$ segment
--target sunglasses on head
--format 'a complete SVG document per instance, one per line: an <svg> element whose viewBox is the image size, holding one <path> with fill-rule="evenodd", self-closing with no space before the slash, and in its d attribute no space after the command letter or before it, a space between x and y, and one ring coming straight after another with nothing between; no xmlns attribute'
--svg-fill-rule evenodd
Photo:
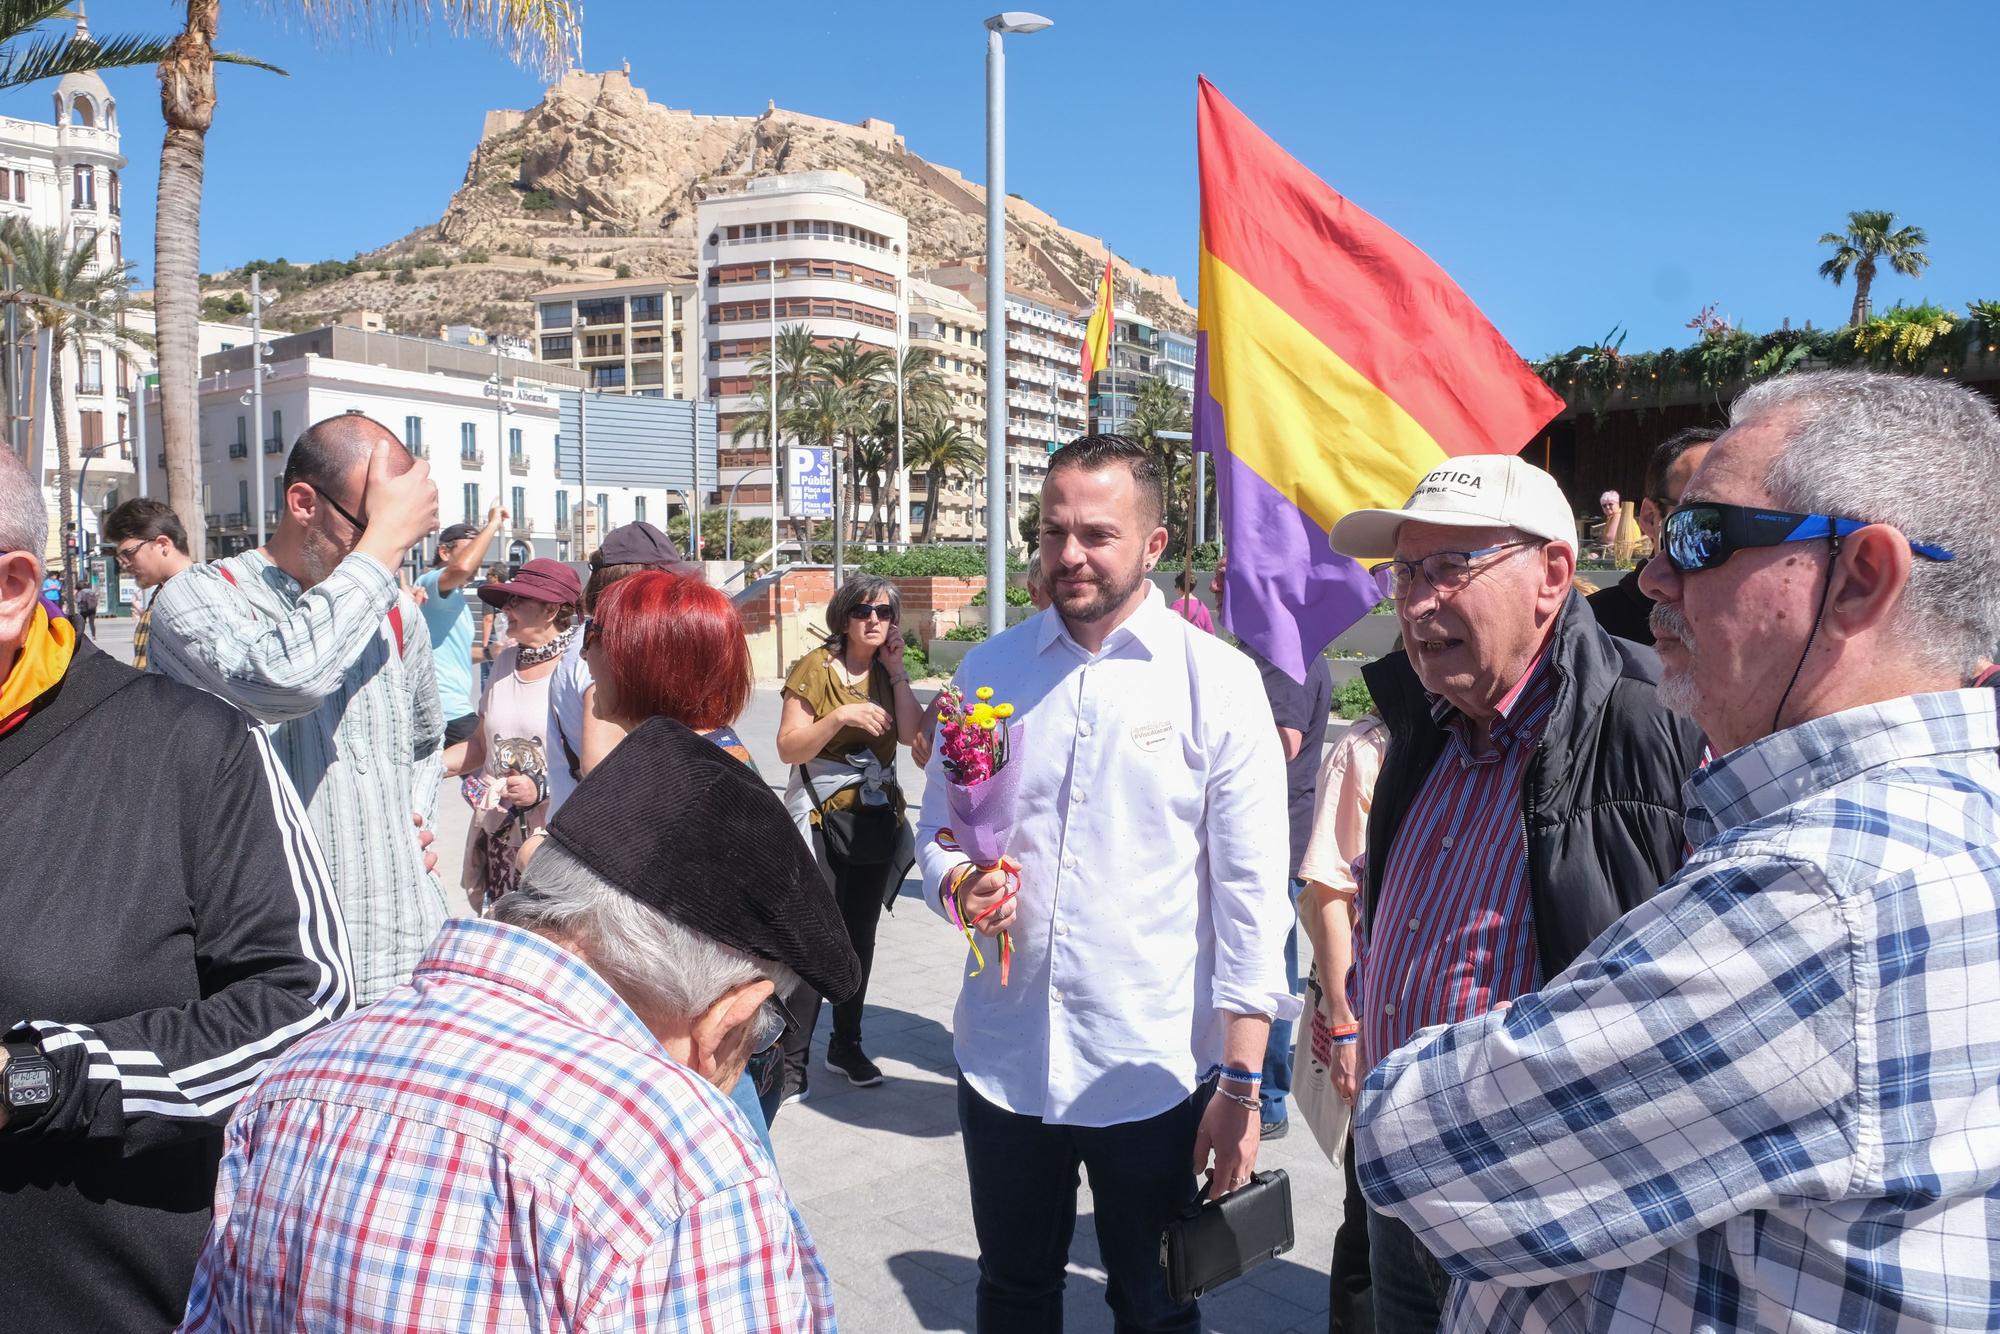
<svg viewBox="0 0 2000 1334"><path fill-rule="evenodd" d="M1674 570L1684 573L1715 569L1740 550L1772 547L1794 542L1838 539L1870 525L1872 521L1817 514L1804 514L1710 502L1689 502L1673 510L1662 523L1661 552ZM1909 540L1912 553L1938 562L1955 560L1953 552L1932 544Z"/></svg>
<svg viewBox="0 0 2000 1334"><path fill-rule="evenodd" d="M894 614L893 604L881 603L883 604L858 604L850 609L848 615L850 619L861 620L877 619L886 622L892 621Z"/></svg>

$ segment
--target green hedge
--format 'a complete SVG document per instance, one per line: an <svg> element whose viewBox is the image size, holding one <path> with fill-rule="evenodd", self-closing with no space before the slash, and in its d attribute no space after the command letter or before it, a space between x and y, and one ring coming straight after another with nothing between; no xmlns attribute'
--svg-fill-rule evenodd
<svg viewBox="0 0 2000 1334"><path fill-rule="evenodd" d="M856 567L860 571L885 577L940 577L981 578L987 574L986 553L983 548L968 546L916 546L901 552L877 552L858 557ZM1025 565L1010 553L1007 568L1011 573L1023 570Z"/></svg>
<svg viewBox="0 0 2000 1334"><path fill-rule="evenodd" d="M1333 699L1334 710L1341 718L1352 721L1366 714L1373 706L1372 696L1364 680L1357 676L1342 685L1335 691Z"/></svg>

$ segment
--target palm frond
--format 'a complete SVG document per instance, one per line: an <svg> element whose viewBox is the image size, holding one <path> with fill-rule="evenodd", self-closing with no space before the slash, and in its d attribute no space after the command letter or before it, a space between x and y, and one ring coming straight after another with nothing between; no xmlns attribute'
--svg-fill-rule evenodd
<svg viewBox="0 0 2000 1334"><path fill-rule="evenodd" d="M301 0L291 4L263 0L263 8L279 17L300 17L317 38L339 40L365 39L379 35L385 22L421 29L441 10L443 25L456 35L482 37L503 47L515 63L554 78L581 62L581 6L573 0L378 0Z"/></svg>

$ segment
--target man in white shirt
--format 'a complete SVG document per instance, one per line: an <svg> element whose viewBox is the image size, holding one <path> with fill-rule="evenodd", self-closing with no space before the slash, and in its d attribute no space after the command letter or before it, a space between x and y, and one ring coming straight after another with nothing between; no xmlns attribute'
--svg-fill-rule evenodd
<svg viewBox="0 0 2000 1334"><path fill-rule="evenodd" d="M1007 985L996 965L965 981L954 1020L961 1121L980 1256L978 1329L1061 1329L1065 1261L1074 1227L1078 1166L1089 1169L1109 1302L1120 1331L1199 1329L1198 1306L1171 1302L1157 1256L1164 1225L1197 1197L1196 1172L1208 1171L1211 1198L1246 1184L1255 1166L1259 1135L1258 1083L1270 1021L1297 1016L1282 957L1292 914L1287 894L1287 800L1282 758L1255 667L1231 646L1176 617L1146 579L1167 544L1158 460L1129 438L1100 434L1077 439L1052 456L1041 499L1040 565L1054 606L970 653L956 678L967 691L990 685L1021 727L1019 817L1007 852L1022 868L1018 898L1001 872L984 873L936 839L950 818L941 758L933 756L918 842L927 900L949 920L946 896L988 936L1009 931L1014 951Z"/></svg>

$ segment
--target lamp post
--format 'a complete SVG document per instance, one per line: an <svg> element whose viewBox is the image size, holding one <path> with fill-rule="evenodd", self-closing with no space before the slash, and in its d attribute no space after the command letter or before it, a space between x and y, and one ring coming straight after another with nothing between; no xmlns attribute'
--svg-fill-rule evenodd
<svg viewBox="0 0 2000 1334"><path fill-rule="evenodd" d="M251 400L253 427L251 445L253 473L253 492L258 548L265 546L268 537L265 519L264 474L264 421L262 413L264 370L266 347L263 337L262 314L266 302L261 292L261 271L251 274L252 354L253 378Z"/></svg>
<svg viewBox="0 0 2000 1334"><path fill-rule="evenodd" d="M987 374L987 620L989 636L997 636L1005 630L1007 606L1005 594L1007 545L1010 535L1007 518L1006 362L1005 141L1005 93L1004 34L1037 32L1052 27L1052 20L1026 11L1007 11L987 19L987 308L986 312Z"/></svg>

